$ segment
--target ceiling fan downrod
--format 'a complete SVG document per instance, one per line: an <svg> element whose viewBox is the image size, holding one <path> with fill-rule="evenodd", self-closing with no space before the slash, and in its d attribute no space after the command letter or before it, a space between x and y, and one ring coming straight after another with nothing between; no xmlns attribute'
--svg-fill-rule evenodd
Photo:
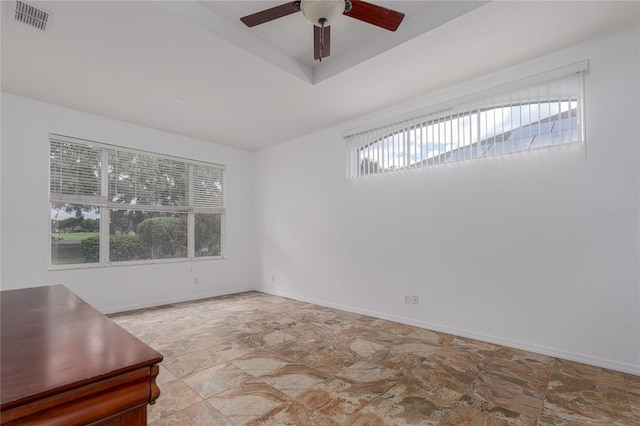
<svg viewBox="0 0 640 426"><path fill-rule="evenodd" d="M320 38L319 55L319 59L318 57L319 62L322 62L324 48L325 42L324 24L328 21L324 18L320 18L319 22L321 26L320 27Z"/></svg>

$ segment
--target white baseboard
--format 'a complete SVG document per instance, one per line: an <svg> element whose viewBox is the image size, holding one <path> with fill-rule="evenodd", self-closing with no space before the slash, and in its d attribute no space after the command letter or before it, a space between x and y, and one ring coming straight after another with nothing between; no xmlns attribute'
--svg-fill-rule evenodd
<svg viewBox="0 0 640 426"><path fill-rule="evenodd" d="M431 330L504 346L577 362L640 376L640 365L629 364L587 355L509 339L463 330L426 322L412 320L407 318L387 314L324 301L277 290L265 288L255 289L256 291L332 308L414 326Z"/></svg>
<svg viewBox="0 0 640 426"><path fill-rule="evenodd" d="M126 312L135 310L161 306L178 303L187 302L210 298L252 291L258 291L253 288L246 288L244 289L238 289L223 291L218 291L200 294L187 297L166 299L159 300L137 304L125 305L117 307L112 307L98 310L103 314L110 314Z"/></svg>

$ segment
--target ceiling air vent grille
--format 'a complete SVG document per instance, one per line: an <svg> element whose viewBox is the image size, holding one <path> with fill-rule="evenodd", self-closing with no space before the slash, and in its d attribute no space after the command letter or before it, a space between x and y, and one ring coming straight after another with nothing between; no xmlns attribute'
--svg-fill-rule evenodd
<svg viewBox="0 0 640 426"><path fill-rule="evenodd" d="M50 13L21 1L15 1L14 15L14 19L18 21L43 31L46 30L47 23Z"/></svg>

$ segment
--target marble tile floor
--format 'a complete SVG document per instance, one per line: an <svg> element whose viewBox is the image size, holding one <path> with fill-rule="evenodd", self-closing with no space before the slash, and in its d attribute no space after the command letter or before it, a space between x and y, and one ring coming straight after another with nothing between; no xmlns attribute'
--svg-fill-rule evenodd
<svg viewBox="0 0 640 426"><path fill-rule="evenodd" d="M112 315L113 320L164 355L158 379L161 394L156 404L149 407L148 422L154 426L331 425L640 425L640 377L374 318L255 292L238 294Z"/></svg>

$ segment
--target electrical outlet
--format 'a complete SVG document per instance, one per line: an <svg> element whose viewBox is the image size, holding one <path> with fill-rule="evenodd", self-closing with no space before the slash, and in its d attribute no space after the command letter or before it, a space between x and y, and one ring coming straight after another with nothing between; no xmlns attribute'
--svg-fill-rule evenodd
<svg viewBox="0 0 640 426"><path fill-rule="evenodd" d="M419 297L417 295L413 295L412 297L411 295L411 303L415 305L418 305L419 303Z"/></svg>
<svg viewBox="0 0 640 426"><path fill-rule="evenodd" d="M198 285L199 283L199 277L194 277L193 282L194 285Z"/></svg>
<svg viewBox="0 0 640 426"><path fill-rule="evenodd" d="M404 295L404 303L406 304L410 304L411 302L411 296L409 295Z"/></svg>
<svg viewBox="0 0 640 426"><path fill-rule="evenodd" d="M274 282L275 282L275 275L272 275L271 277L271 281Z"/></svg>

